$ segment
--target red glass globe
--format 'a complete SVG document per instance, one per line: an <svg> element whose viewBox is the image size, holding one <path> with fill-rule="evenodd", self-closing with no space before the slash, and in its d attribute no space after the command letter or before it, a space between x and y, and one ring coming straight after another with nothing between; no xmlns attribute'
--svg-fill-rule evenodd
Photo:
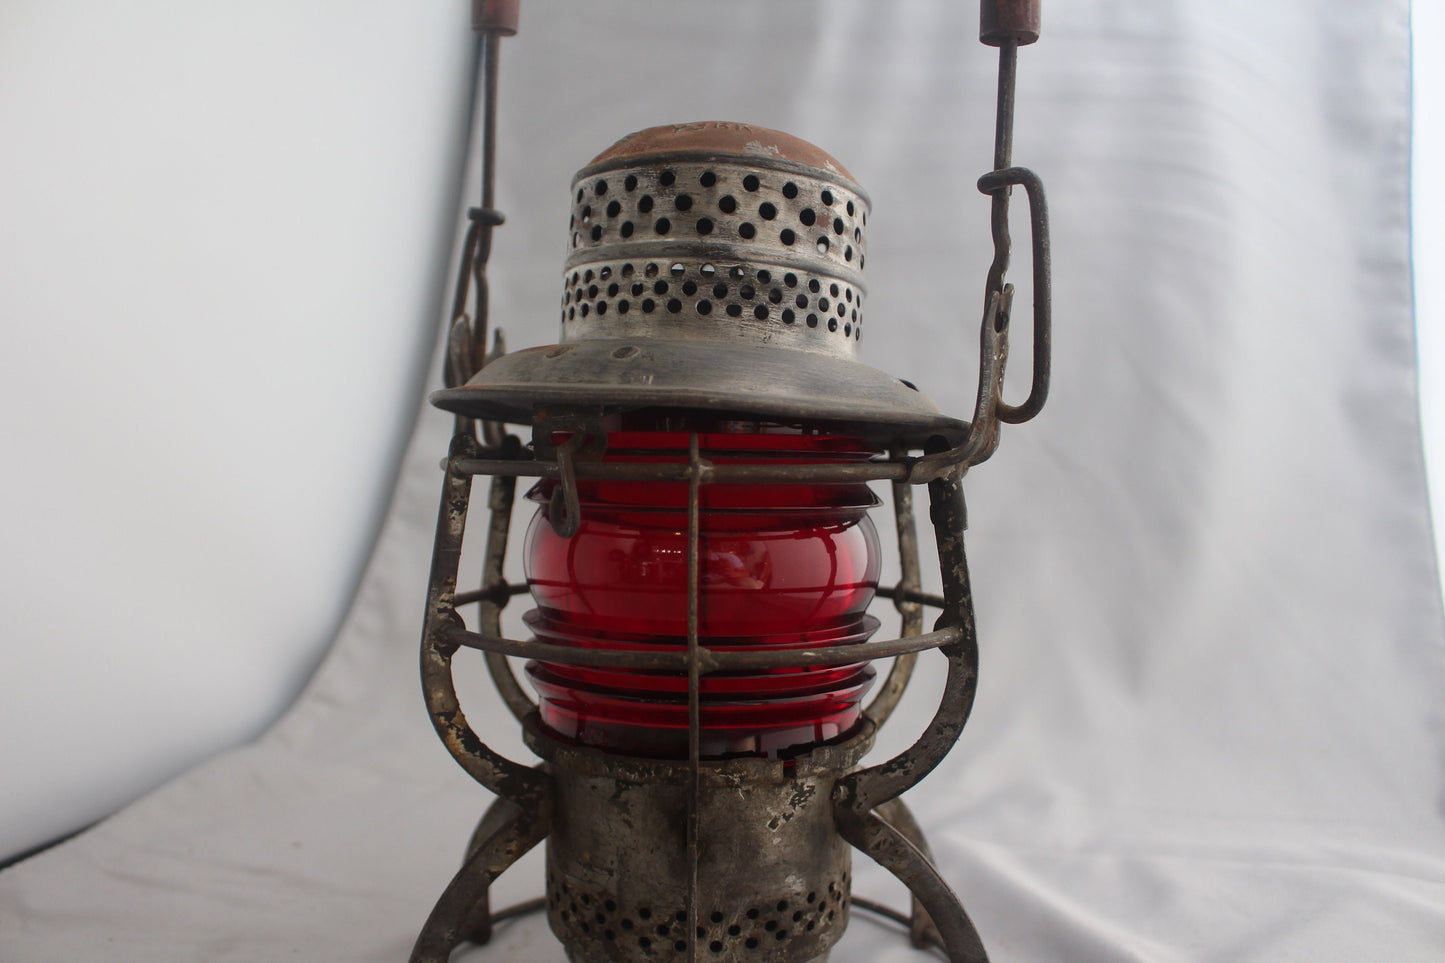
<svg viewBox="0 0 1445 963"><path fill-rule="evenodd" d="M878 621L864 613L876 590L880 563L878 537L866 511L878 502L865 483L709 484L700 488L699 638L702 645L722 651L787 649L864 642L877 629ZM525 617L536 638L552 644L620 650L687 649L687 486L686 482L578 481L582 523L574 536L563 540L550 526L548 504L555 481L536 485L528 497L542 503L527 534L524 565L536 608ZM707 674L700 679L702 756L786 755L849 734L861 718L861 699L875 677L871 664L832 667L789 667L760 672ZM680 758L688 756L687 674L589 668L533 661L526 666L544 725L562 737L628 754ZM697 430L702 456L716 463L830 464L865 461L874 454L855 439L749 423L711 422L701 426L655 415L633 418L608 435L606 461L616 463L687 462L690 430Z"/></svg>

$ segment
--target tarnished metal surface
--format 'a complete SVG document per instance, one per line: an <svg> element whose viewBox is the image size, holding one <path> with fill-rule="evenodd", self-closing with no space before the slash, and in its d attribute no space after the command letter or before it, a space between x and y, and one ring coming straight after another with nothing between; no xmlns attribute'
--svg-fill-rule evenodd
<svg viewBox="0 0 1445 963"><path fill-rule="evenodd" d="M938 710L915 744L887 761L841 778L835 791L835 803L860 815L868 812L901 795L924 778L942 760L957 739L971 711L976 690L978 654L971 588L962 535L966 524L960 479L947 477L930 483L930 513L937 539L944 586L945 607L935 625L935 632L954 630L955 639L940 650L948 657L948 670Z"/></svg>
<svg viewBox="0 0 1445 963"><path fill-rule="evenodd" d="M901 833L873 812L861 813L840 810L837 815L839 833L855 847L868 855L903 882L926 910L937 927L945 952L952 963L987 963L988 957L978 934L958 899L930 861Z"/></svg>
<svg viewBox="0 0 1445 963"><path fill-rule="evenodd" d="M1038 41L1041 27L1041 0L981 0L980 39L984 44L999 46L1010 41L1019 46Z"/></svg>
<svg viewBox="0 0 1445 963"><path fill-rule="evenodd" d="M912 638L922 634L923 604L909 596L918 594L921 586L921 575L911 486L905 481L894 481L891 487L901 575L899 583L890 594L900 615L900 637ZM865 715L880 728L892 714L908 685L916 662L917 653L907 653L897 657L878 693L865 710ZM907 452L896 450L892 453L893 458L905 457Z"/></svg>
<svg viewBox="0 0 1445 963"><path fill-rule="evenodd" d="M508 808L496 830L476 846L434 907L415 944L410 959L411 963L446 963L453 949L470 936L490 935L490 921L479 919L478 906L487 899L488 886L506 869L548 835L552 828L551 806L515 807Z"/></svg>
<svg viewBox="0 0 1445 963"><path fill-rule="evenodd" d="M480 32L493 32L506 36L515 35L518 29L520 0L472 0L472 28Z"/></svg>
<svg viewBox="0 0 1445 963"><path fill-rule="evenodd" d="M548 844L548 920L576 963L597 961L701 959L727 961L811 961L825 954L846 926L851 878L850 850L833 825L830 787L872 744L872 726L842 745L824 747L791 760L745 758L699 762L622 757L560 742L544 733L533 719L526 730L529 745L546 759L558 787L558 820ZM694 860L688 829L695 806L699 828Z"/></svg>
<svg viewBox="0 0 1445 963"><path fill-rule="evenodd" d="M479 739L468 723L457 698L450 664L457 647L446 638L447 630L464 625L455 608L456 582L470 497L471 477L448 472L444 485L430 577L421 651L421 672L424 696L436 731L453 756L467 772L493 792L526 806L539 806L550 790L547 781L538 772L495 753ZM454 437L452 454L463 456L475 450L475 441L469 433Z"/></svg>
<svg viewBox="0 0 1445 963"><path fill-rule="evenodd" d="M650 650L634 648L586 649L527 640L517 640L454 629L441 632L437 638L449 646L464 646L482 651L563 664L601 668L629 668L645 671L686 673L694 662L702 673L729 672L753 672L779 668L835 666L894 657L947 646L958 641L962 631L954 627L946 627L914 637L834 646L756 652L736 651L717 651L701 646L694 656L685 650Z"/></svg>
<svg viewBox="0 0 1445 963"><path fill-rule="evenodd" d="M876 814L891 826L921 853L930 864L936 862L920 826L901 798L896 798L876 809ZM930 945L943 946L943 938L918 896L914 893L911 897L910 914L906 921L913 945L920 948Z"/></svg>
<svg viewBox="0 0 1445 963"><path fill-rule="evenodd" d="M471 211L448 342L446 385L432 400L458 415L447 466L422 641L422 688L438 734L464 769L500 797L477 827L467 859L422 930L412 960L440 963L461 940L486 941L495 919L542 906L573 963L621 960L761 960L820 963L846 926L850 902L850 843L903 880L915 898L909 916L865 904L908 925L915 945L940 945L954 963L982 963L988 958L967 913L934 866L921 830L899 798L934 768L956 741L971 711L977 681L978 649L964 542L963 474L997 450L1002 424L1030 420L1048 397L1051 317L1047 212L1041 182L1011 159L1017 48L1038 38L1037 0L983 0L982 39L1001 48L994 167L977 185L992 198L993 263L986 281L977 396L971 422L946 417L910 385L852 361L861 338L867 197L833 158L790 135L736 124L681 125L632 134L601 154L575 180L559 345L506 355L499 340L487 356L487 256L500 214L493 209L497 37L516 30L516 2L475 0L485 97L482 205ZM898 585L879 590L903 615L899 639L783 652L713 652L697 637L701 485L891 481L902 570ZM517 476L558 478L551 515L565 538L580 519L577 479L604 478L679 482L689 485L689 624L686 650L582 649L502 638L500 609L525 587L508 585L502 571ZM700 759L700 679L708 673L844 663L895 656L894 669L851 737L788 759ZM689 686L689 755L677 760L633 758L559 741L545 732L506 660L513 657L686 674ZM622 464L597 461L601 416L649 404L732 412L860 435L891 453L871 463L843 465L713 465L700 457L695 435L688 464ZM450 660L463 646L483 650L498 688L544 766L533 769L496 754L470 728L456 698ZM1009 195L1015 185L1029 194L1033 251L1033 357L1030 394L1019 406L1002 401L1011 315ZM936 647L948 659L944 692L932 721L911 747L881 765L857 768L905 689L918 653ZM494 877L544 837L548 839L547 897L494 915L486 891ZM473 479L491 474L491 520L480 588L459 595L455 586ZM944 584L941 596L921 589L911 486L926 484ZM534 426L530 450L501 430L506 419ZM924 605L943 610L931 633L922 631ZM479 604L474 630L456 608ZM562 445L550 441L559 428L573 433Z"/></svg>
<svg viewBox="0 0 1445 963"><path fill-rule="evenodd" d="M967 427L944 414L911 384L855 362L864 327L867 197L836 161L817 148L777 131L709 121L641 131L616 144L575 178L560 310L560 344L511 354L433 395L432 402L463 417L530 423L544 408L591 406L610 411L656 406L742 413L783 423L832 422L883 446L899 442L919 448L934 434L957 444Z"/></svg>
<svg viewBox="0 0 1445 963"><path fill-rule="evenodd" d="M749 783L744 790L708 785L692 797L692 782L634 782L608 777L587 777L556 770L560 818L547 842L548 921L575 963L611 963L622 960L680 961L695 958L724 961L809 961L828 951L847 925L852 850L834 827L829 782L812 777ZM694 808L703 833L689 833Z"/></svg>
<svg viewBox="0 0 1445 963"><path fill-rule="evenodd" d="M591 161L578 177L585 178L635 165L639 158L691 153L701 153L751 156L770 162L784 162L824 172L856 192L861 192L850 172L835 158L815 145L785 132L748 124L711 121L695 123L662 125L625 135Z"/></svg>

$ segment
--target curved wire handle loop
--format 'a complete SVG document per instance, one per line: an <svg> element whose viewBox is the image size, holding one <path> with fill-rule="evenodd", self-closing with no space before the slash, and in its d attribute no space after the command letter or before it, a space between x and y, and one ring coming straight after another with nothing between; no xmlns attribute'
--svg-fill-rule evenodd
<svg viewBox="0 0 1445 963"><path fill-rule="evenodd" d="M1051 369L1051 259L1047 204L1042 182L1038 175L1028 168L1011 167L986 173L978 180L978 188L982 193L996 195L1014 186L1023 186L1029 200L1032 250L1033 306L1033 367L1030 394L1022 404L1014 407L999 399L996 418L1001 422L1011 424L1023 423L1035 417L1043 407L1048 395ZM1004 324L1006 328L1009 319L1005 313Z"/></svg>

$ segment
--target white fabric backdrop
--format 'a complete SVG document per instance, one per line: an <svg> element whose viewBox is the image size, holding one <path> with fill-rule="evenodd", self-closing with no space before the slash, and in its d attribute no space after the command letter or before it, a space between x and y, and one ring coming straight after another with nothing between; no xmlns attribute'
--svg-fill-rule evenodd
<svg viewBox="0 0 1445 963"><path fill-rule="evenodd" d="M1000 454L970 477L971 543L984 656L978 706L957 750L909 799L996 960L1436 960L1445 941L1445 664L1415 409L1408 252L1408 30L1401 0L1233 6L1194 0L1092 1L1048 6L1045 40L1021 54L1017 159L1045 175L1054 214L1057 323L1054 396L1040 421L1006 433ZM994 57L976 44L974 4L860 2L708 5L642 0L581 6L533 1L504 53L500 205L509 215L493 258L494 314L515 347L552 341L569 174L622 133L669 120L738 119L791 131L834 152L873 195L868 362L919 382L946 410L966 411L973 388L976 312L988 255L987 202L970 184L989 163ZM329 658L296 708L258 743L212 761L71 842L0 874L0 959L398 959L403 957L486 801L431 736L416 684L414 647L448 419L424 412L364 587ZM513 925L467 960L557 960L561 955L539 920ZM857 918L834 959L913 960L897 934ZM463 697L481 732L520 757L519 739L477 672ZM927 671L882 743L901 746L932 710ZM540 891L536 853L499 885L499 905ZM899 887L860 860L855 891L902 903Z"/></svg>
<svg viewBox="0 0 1445 963"><path fill-rule="evenodd" d="M339 627L384 514L436 328L467 134L471 45L459 5L398 0L219 3L2 0L0 8L0 617L0 861L97 820L221 749L255 737L293 701Z"/></svg>

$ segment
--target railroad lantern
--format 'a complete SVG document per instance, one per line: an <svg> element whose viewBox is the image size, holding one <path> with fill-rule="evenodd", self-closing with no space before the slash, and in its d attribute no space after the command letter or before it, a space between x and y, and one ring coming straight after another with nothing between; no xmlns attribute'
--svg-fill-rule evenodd
<svg viewBox="0 0 1445 963"><path fill-rule="evenodd" d="M498 796L417 942L412 960L443 961L462 940L485 941L505 913L543 907L570 960L822 960L842 934L855 904L906 921L916 944L937 943L956 961L986 959L980 937L932 862L920 830L899 798L941 760L958 736L973 701L978 656L963 539L962 474L994 452L1000 422L1028 420L1042 406L1048 378L1048 236L1039 180L1008 160L1015 49L1037 37L1037 4L985 3L984 40L1001 47L999 152L979 188L994 197L996 256L986 289L978 402L970 421L945 415L914 385L856 360L876 322L865 309L869 198L839 161L782 132L730 122L660 126L624 137L577 173L569 189L568 254L561 273L557 344L486 356L484 263L500 216L492 209L490 164L497 37L515 29L515 5L476 2L488 96L483 205L473 210L449 343L446 387L431 400L455 416L423 632L421 676L436 731L463 767ZM1025 186L1033 215L1035 356L1031 397L1015 408L1000 399L1013 287L1006 284L1008 190ZM451 681L451 660L463 648L479 649L540 766L523 765L494 753L468 725ZM916 744L891 760L866 767L862 760L903 693L918 654L936 648L948 665L940 707ZM524 852L545 840L547 885L543 899L494 915L487 896L492 881ZM490 475L490 522L480 588L458 592L457 575L474 479ZM907 916L851 895L851 854L855 847L893 871L915 895ZM896 585L880 585L879 536L871 515L874 481L891 482L902 573ZM926 484L943 577L941 594L921 591L911 489ZM502 572L519 477L537 479L524 498L536 506L523 549L526 585L509 585ZM532 597L524 641L503 637L500 609L521 593ZM903 614L900 638L875 641L874 597L891 598ZM891 657L894 665L881 681L873 663ZM942 612L924 633L923 608ZM507 657L524 659L519 681Z"/></svg>

